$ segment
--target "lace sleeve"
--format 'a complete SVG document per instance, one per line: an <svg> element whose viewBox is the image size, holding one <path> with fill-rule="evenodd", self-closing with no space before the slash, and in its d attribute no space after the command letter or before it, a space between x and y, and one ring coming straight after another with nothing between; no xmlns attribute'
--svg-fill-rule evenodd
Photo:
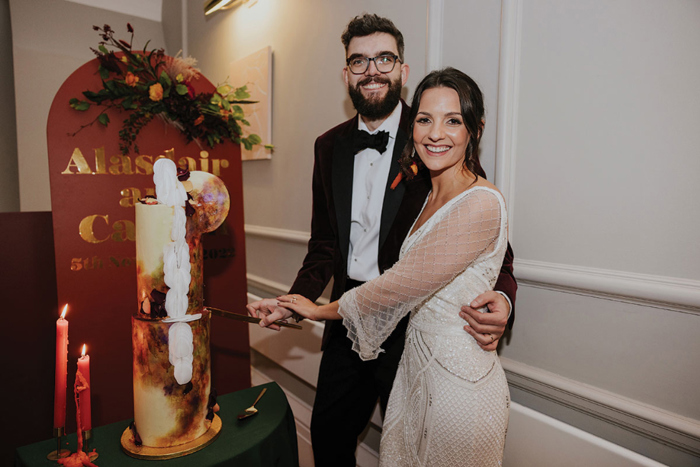
<svg viewBox="0 0 700 467"><path fill-rule="evenodd" d="M348 332L348 336L353 342L353 348L363 360L375 359L382 350L380 346L406 314L447 284L485 252L490 251L495 247L500 233L501 221L501 202L496 194L488 190L475 189L468 192L455 202L420 240L390 269L375 279L341 296L339 313Z"/></svg>

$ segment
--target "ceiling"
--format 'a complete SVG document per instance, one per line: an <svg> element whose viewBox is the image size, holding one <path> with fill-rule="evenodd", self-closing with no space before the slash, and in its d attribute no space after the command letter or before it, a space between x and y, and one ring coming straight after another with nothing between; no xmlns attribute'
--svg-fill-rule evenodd
<svg viewBox="0 0 700 467"><path fill-rule="evenodd" d="M176 3L179 9L181 3L177 0L118 0L65 0L72 2L121 13L154 21L162 22L162 9L163 1L171 3Z"/></svg>

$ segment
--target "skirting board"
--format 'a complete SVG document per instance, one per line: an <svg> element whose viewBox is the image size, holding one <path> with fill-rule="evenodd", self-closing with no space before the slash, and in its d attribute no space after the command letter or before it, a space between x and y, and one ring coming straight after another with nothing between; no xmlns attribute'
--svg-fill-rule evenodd
<svg viewBox="0 0 700 467"><path fill-rule="evenodd" d="M506 358L500 358L506 374L513 399L539 411L604 437L609 440L639 452L639 446L644 444L643 452L648 456L672 465L692 465L692 459L700 460L700 422L591 386Z"/></svg>

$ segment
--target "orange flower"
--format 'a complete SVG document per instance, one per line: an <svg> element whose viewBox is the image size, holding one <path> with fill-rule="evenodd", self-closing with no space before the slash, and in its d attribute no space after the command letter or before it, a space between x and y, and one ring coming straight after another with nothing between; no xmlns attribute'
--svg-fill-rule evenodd
<svg viewBox="0 0 700 467"><path fill-rule="evenodd" d="M128 86L135 87L139 80L139 77L138 77L131 72L127 72L125 79L125 82Z"/></svg>
<svg viewBox="0 0 700 467"><path fill-rule="evenodd" d="M160 83L156 83L156 84L151 85L149 89L149 98L153 101L158 101L162 100L163 96L163 89L161 84Z"/></svg>
<svg viewBox="0 0 700 467"><path fill-rule="evenodd" d="M196 126L201 124L204 120L204 115L200 115L194 122L195 127Z"/></svg>

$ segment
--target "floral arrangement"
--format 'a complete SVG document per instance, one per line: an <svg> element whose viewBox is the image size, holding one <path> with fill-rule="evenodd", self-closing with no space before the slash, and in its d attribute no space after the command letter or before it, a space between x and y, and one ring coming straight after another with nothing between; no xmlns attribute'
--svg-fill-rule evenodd
<svg viewBox="0 0 700 467"><path fill-rule="evenodd" d="M148 41L143 52L132 51L134 30L128 22L127 29L131 36L131 42L114 38L114 30L108 25L92 27L102 38L97 49L91 48L99 60L98 71L102 80L102 89L95 91L83 91L84 100L73 98L69 101L71 108L80 111L86 111L93 105L101 106L104 110L91 122L83 126L75 133L97 122L107 127L110 121L107 110L118 109L128 112L129 116L124 121L119 133L120 147L123 154L128 154L132 148L139 153L136 139L141 129L157 116L181 131L189 141L194 141L201 147L203 140L212 148L225 140L243 144L247 150L262 141L255 133L243 138L241 125L249 125L240 104L256 103L250 100L246 86L235 88L226 83L217 87L214 93L195 93L191 82L200 76L195 59L166 56L163 49L147 51Z"/></svg>

